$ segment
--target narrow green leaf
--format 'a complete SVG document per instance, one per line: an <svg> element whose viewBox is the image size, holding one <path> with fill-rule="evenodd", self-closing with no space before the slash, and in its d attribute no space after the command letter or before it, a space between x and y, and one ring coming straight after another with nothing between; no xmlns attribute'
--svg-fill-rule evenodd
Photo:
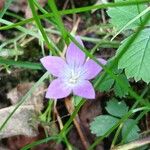
<svg viewBox="0 0 150 150"><path fill-rule="evenodd" d="M31 30L32 29L27 29L23 27L19 26L16 27L16 28L21 31L25 33L34 37L39 38L39 35ZM0 22L7 25L13 25L13 23L11 23L11 22L4 19L1 19L0 17Z"/></svg>
<svg viewBox="0 0 150 150"><path fill-rule="evenodd" d="M82 98L78 96L73 96L73 102L74 106L78 106L78 105L82 100Z"/></svg>
<svg viewBox="0 0 150 150"><path fill-rule="evenodd" d="M0 123L0 131L4 128L7 123L8 123L9 119L11 119L11 118L18 108L27 100L38 86L48 77L49 73L47 72L32 86L32 87L21 99L16 105L14 109L12 111L8 116L5 121Z"/></svg>
<svg viewBox="0 0 150 150"><path fill-rule="evenodd" d="M16 61L9 59L5 59L0 57L0 64L3 65L8 65L16 67L30 69L41 70L42 69L42 65L39 63L34 63L22 61Z"/></svg>
<svg viewBox="0 0 150 150"><path fill-rule="evenodd" d="M110 7L114 7L121 6L119 7L132 5L143 4L149 2L149 0L132 0L130 1L125 2L111 3L103 4L99 5L95 5L84 7L77 8L65 10L59 11L60 14L63 15L71 14L80 13L88 11L91 11L93 9L102 9ZM33 21L35 19L33 18L28 18L30 19L26 19L22 21L18 22L8 26L4 26L0 27L0 30L5 30L16 27L16 26L20 26L21 25L26 24ZM55 16L51 13L47 13L43 15L40 15L39 17L40 19L49 18L47 17L51 17Z"/></svg>
<svg viewBox="0 0 150 150"><path fill-rule="evenodd" d="M42 27L40 19L37 13L36 12L34 4L35 3L31 0L28 1L32 12L32 14L35 20L36 24L40 31L49 49L50 50L54 53L52 54L56 54L55 48L53 46L50 42L49 39L46 34L43 27Z"/></svg>
<svg viewBox="0 0 150 150"><path fill-rule="evenodd" d="M4 7L0 12L0 18L2 18L9 7L13 0L6 0L5 3Z"/></svg>
<svg viewBox="0 0 150 150"><path fill-rule="evenodd" d="M4 15L6 15L10 16L19 20L24 20L24 18L18 14L8 11L4 13L6 14Z"/></svg>
<svg viewBox="0 0 150 150"><path fill-rule="evenodd" d="M36 146L40 145L44 143L47 143L49 141L55 141L59 140L59 137L57 136L51 136L49 137L48 137L45 139L40 140L33 142L32 143L25 146L26 147L21 148L21 150L28 150L35 147Z"/></svg>
<svg viewBox="0 0 150 150"><path fill-rule="evenodd" d="M48 0L48 4L52 11L54 15L56 23L57 23L58 28L60 31L62 36L67 43L69 42L67 38L67 35L65 27L62 20L61 15L58 10L55 3L55 0Z"/></svg>

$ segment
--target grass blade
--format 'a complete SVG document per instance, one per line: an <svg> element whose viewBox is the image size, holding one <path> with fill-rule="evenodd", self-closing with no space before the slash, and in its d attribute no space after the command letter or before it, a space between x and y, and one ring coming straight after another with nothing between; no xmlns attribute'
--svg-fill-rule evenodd
<svg viewBox="0 0 150 150"><path fill-rule="evenodd" d="M6 119L1 125L0 127L0 131L4 128L7 123L8 123L9 119L11 119L11 118L18 108L26 101L38 86L48 77L49 73L47 72L32 86L32 87L22 98L18 103L17 105L16 103L16 106L9 115Z"/></svg>
<svg viewBox="0 0 150 150"><path fill-rule="evenodd" d="M62 15L66 15L71 14L80 13L93 10L94 9L104 9L110 7L118 7L125 6L134 5L147 3L150 1L148 0L130 0L132 1L119 2L113 3L109 3L105 4L95 5L84 7L71 9L59 11L59 14ZM17 26L20 26L28 23L33 21L35 19L33 18L28 18L30 19L26 19L22 21L18 22L8 26L4 26L0 27L0 30L5 30L13 28ZM44 19L49 17L53 17L55 15L51 13L47 13L43 15L39 15L40 20L41 19Z"/></svg>
<svg viewBox="0 0 150 150"><path fill-rule="evenodd" d="M23 68L37 70L41 70L42 69L42 65L39 63L34 63L22 61L16 61L9 59L0 58L0 64L3 65L8 65L20 68Z"/></svg>
<svg viewBox="0 0 150 150"><path fill-rule="evenodd" d="M0 10L0 18L2 18L7 10L11 4L13 0L6 0L5 3L4 8L3 8L1 12Z"/></svg>
<svg viewBox="0 0 150 150"><path fill-rule="evenodd" d="M37 26L39 29L47 45L50 51L51 49L52 53L56 55L56 53L55 49L51 43L50 43L48 38L44 30L44 29L41 24L40 19L36 12L34 5L34 2L31 0L28 1L32 12L34 18Z"/></svg>

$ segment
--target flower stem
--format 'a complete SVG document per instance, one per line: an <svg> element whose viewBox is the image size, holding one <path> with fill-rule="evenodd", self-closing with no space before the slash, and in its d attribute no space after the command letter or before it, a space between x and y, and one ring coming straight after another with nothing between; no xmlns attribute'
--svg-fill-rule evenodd
<svg viewBox="0 0 150 150"><path fill-rule="evenodd" d="M89 145L88 141L84 134L83 133L81 128L79 124L79 118L77 115L73 120L75 126L80 137L82 143L85 149L88 149ZM72 114L74 111L74 105L72 103L71 98L66 98L65 100L65 104L67 109L70 114Z"/></svg>
<svg viewBox="0 0 150 150"><path fill-rule="evenodd" d="M146 138L141 139L130 143L119 146L116 147L111 150L126 150L133 149L146 145L150 143L150 137L146 137Z"/></svg>

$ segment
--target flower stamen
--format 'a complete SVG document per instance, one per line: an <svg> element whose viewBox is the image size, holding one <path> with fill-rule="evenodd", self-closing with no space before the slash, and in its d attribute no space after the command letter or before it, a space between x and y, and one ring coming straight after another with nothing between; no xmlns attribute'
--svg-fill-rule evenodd
<svg viewBox="0 0 150 150"><path fill-rule="evenodd" d="M76 84L77 83L80 76L79 73L75 72L75 70L71 70L71 77L69 79L69 83L74 84Z"/></svg>

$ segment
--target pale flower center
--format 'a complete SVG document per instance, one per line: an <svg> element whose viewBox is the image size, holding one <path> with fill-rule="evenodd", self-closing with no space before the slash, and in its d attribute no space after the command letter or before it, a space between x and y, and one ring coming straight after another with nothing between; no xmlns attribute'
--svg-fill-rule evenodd
<svg viewBox="0 0 150 150"><path fill-rule="evenodd" d="M74 84L76 84L78 81L80 77L80 73L78 73L73 70L71 70L71 77L69 79L69 83Z"/></svg>
<svg viewBox="0 0 150 150"><path fill-rule="evenodd" d="M85 79L86 71L82 66L78 67L67 66L64 70L63 69L62 75L61 77L66 87L72 88L79 85L79 84Z"/></svg>

